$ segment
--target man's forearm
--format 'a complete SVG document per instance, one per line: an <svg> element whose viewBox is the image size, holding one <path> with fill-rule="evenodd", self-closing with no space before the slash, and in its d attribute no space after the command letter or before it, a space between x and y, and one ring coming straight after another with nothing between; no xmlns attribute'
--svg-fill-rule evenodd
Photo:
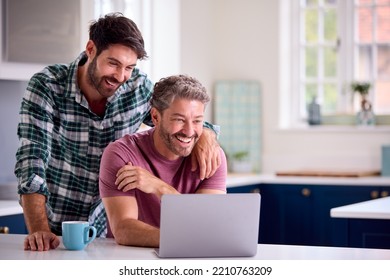
<svg viewBox="0 0 390 280"><path fill-rule="evenodd" d="M38 194L24 194L21 198L24 216L28 231L30 234L39 231L51 231L48 222L46 211L45 201L46 199L44 195Z"/></svg>
<svg viewBox="0 0 390 280"><path fill-rule="evenodd" d="M113 230L113 232L116 242L121 245L133 246L148 247L159 247L159 239L160 233L159 229L143 222L135 219L128 219L121 222L117 228Z"/></svg>

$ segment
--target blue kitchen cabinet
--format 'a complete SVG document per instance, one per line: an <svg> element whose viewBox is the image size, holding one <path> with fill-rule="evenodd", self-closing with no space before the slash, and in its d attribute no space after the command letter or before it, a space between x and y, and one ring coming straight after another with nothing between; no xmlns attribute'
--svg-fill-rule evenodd
<svg viewBox="0 0 390 280"><path fill-rule="evenodd" d="M357 242L352 242L347 219L330 218L330 209L336 207L369 200L370 199L388 195L390 191L390 187L351 186L333 185L277 184L260 184L233 188L228 188L228 193L239 192L260 192L261 196L260 230L259 235L259 243L300 245L323 246L348 246L363 247L363 245L356 246ZM371 238L370 244L374 243Z"/></svg>
<svg viewBox="0 0 390 280"><path fill-rule="evenodd" d="M348 247L371 248L390 249L390 220L372 219L342 219L346 220L347 226L348 243Z"/></svg>
<svg viewBox="0 0 390 280"><path fill-rule="evenodd" d="M228 188L228 192L259 192L261 196L260 228L259 233L259 243L276 244L307 245L311 245L312 241L314 227L311 226L313 218L311 192L311 188L293 185L260 184L258 185L246 186L234 188Z"/></svg>
<svg viewBox="0 0 390 280"><path fill-rule="evenodd" d="M27 234L27 230L23 214L14 214L16 215L0 216L0 227L8 227L9 229L9 233L12 234Z"/></svg>
<svg viewBox="0 0 390 280"><path fill-rule="evenodd" d="M316 206L314 210L316 214L316 218L318 222L315 223L317 236L316 245L321 246L339 246L341 247L348 246L348 239L349 239L347 230L348 226L346 220L330 217L330 210L333 208L360 202L369 200L373 198L377 198L377 193L380 193L381 188L365 186L353 186L331 185L325 185L316 187L317 192L314 198Z"/></svg>
<svg viewBox="0 0 390 280"><path fill-rule="evenodd" d="M315 221L314 202L315 187L295 185L278 185L276 190L273 185L269 185L264 191L271 194L270 190L273 190L273 195L276 199L276 205L279 209L278 215L279 217L278 221L271 221L275 218L270 218L270 224L278 224L276 230L273 234L273 238L279 238L273 241L281 244L302 245L311 245L315 243L315 232L316 228L312 225Z"/></svg>

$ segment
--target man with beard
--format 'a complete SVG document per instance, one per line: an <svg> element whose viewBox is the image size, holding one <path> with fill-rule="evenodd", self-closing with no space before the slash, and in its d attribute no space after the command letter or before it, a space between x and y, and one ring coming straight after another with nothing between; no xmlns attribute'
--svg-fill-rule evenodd
<svg viewBox="0 0 390 280"><path fill-rule="evenodd" d="M212 194L226 194L226 157L220 148L222 163L213 176L203 180L191 170L191 158L188 157L202 134L205 105L209 102L209 98L204 87L194 78L183 75L166 77L156 83L151 101L151 116L155 127L143 132L125 136L108 145L103 154L100 168L99 189L107 214L109 227L108 237L113 236L118 244L125 245L153 247L159 247L160 205L161 196L165 194L203 193Z"/></svg>
<svg viewBox="0 0 390 280"><path fill-rule="evenodd" d="M120 14L109 14L92 23L89 30L89 39L85 49L75 61L67 65L57 64L49 66L31 78L21 104L20 114L21 118L18 128L20 143L16 156L15 174L18 179L18 191L29 235L25 239L24 246L25 250L45 251L56 248L60 244L58 235L62 235L61 225L63 221L72 220L89 221L97 228L98 236L106 236L106 215L99 194L98 182L100 158L106 146L111 142L125 135L136 132L142 123L152 126L149 101L152 95L153 85L149 78L136 67L137 61L147 57L142 36L135 23ZM199 140L192 155L192 167L200 178L206 178L212 175L220 163L220 155L214 127L208 124L207 135Z"/></svg>

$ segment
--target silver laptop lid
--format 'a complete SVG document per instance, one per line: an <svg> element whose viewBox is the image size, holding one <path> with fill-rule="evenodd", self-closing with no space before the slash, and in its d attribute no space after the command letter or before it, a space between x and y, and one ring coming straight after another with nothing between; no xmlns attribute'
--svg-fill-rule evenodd
<svg viewBox="0 0 390 280"><path fill-rule="evenodd" d="M163 195L161 203L160 246L158 254L161 257L250 257L256 255L258 239L260 210L260 202L261 198L259 194L251 193L243 194L194 194L172 195Z"/></svg>

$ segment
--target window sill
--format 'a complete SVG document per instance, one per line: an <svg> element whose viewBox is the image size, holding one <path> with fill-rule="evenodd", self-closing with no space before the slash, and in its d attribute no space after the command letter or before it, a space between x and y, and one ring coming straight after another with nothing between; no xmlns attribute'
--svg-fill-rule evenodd
<svg viewBox="0 0 390 280"><path fill-rule="evenodd" d="M327 133L325 132L336 133L390 133L390 125L382 125L368 126L346 125L304 125L298 126L285 127L278 130L282 131L287 132L295 132L299 131L306 132L322 132Z"/></svg>
<svg viewBox="0 0 390 280"><path fill-rule="evenodd" d="M287 127L281 127L280 130L285 131L295 131L319 132L356 133L390 133L390 115L379 115L375 117L376 125L356 125L356 116L352 115L336 115L328 116L322 116L322 123L319 125L310 125L305 122L298 123L294 125Z"/></svg>
<svg viewBox="0 0 390 280"><path fill-rule="evenodd" d="M356 115L348 114L339 114L337 115L326 115L322 116L322 124L325 125L330 125L335 126L339 125L344 126L357 126L356 123ZM390 126L390 115L375 115L375 125L373 126Z"/></svg>

